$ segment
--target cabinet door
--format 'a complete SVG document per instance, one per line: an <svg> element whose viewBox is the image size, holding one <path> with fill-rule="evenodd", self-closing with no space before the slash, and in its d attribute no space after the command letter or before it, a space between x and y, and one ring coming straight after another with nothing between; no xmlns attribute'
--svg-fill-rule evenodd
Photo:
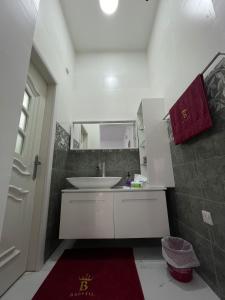
<svg viewBox="0 0 225 300"><path fill-rule="evenodd" d="M87 239L110 238L114 238L113 206L113 193L105 193L107 192L99 193L92 192L88 193L64 193L62 196L61 214L60 227L60 233L59 235L61 239Z"/></svg>
<svg viewBox="0 0 225 300"><path fill-rule="evenodd" d="M146 192L139 191L135 192L125 192L115 193L114 198L114 207L115 229L115 238L146 238L161 237L165 236L169 234L169 229L167 209L166 200L164 191L152 191Z"/></svg>

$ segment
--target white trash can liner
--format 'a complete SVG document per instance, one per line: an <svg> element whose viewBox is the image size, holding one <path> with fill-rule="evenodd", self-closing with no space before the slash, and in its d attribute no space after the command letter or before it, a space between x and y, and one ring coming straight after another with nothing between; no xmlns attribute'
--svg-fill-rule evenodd
<svg viewBox="0 0 225 300"><path fill-rule="evenodd" d="M200 264L191 244L187 241L181 238L168 236L169 237L166 237L161 240L162 244L162 254L167 263L176 268L192 268L200 266Z"/></svg>

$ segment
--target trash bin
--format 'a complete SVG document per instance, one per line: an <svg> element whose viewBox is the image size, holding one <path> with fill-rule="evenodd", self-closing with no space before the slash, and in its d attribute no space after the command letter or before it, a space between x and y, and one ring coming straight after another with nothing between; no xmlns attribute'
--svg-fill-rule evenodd
<svg viewBox="0 0 225 300"><path fill-rule="evenodd" d="M184 282L191 282L193 275L193 268L198 267L200 264L198 258L197 258L192 246L189 242L181 238L168 236L161 240L162 244L162 254L167 263L169 272L173 278L179 281Z"/></svg>

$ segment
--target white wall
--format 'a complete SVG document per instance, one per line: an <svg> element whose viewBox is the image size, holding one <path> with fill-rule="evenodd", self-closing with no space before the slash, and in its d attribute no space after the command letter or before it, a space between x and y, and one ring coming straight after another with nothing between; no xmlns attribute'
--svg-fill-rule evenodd
<svg viewBox="0 0 225 300"><path fill-rule="evenodd" d="M161 0L148 50L149 70L151 97L164 97L167 101L169 109L177 99L196 76L196 75L202 71L212 58L218 51L225 51L225 0L209 0Z"/></svg>
<svg viewBox="0 0 225 300"><path fill-rule="evenodd" d="M34 38L34 46L54 78L57 83L56 97L55 118L67 130L69 130L69 125L72 120L71 115L72 113L70 104L74 102L75 76L75 60L76 58L74 50L61 8L59 0L41 0L36 28ZM66 69L70 70L68 75Z"/></svg>
<svg viewBox="0 0 225 300"><path fill-rule="evenodd" d="M0 238L3 224L5 210L13 156L15 148L15 144L18 127L20 113L25 86L27 72L29 64L34 29L37 16L38 4L39 0L16 0L18 1L1 0L0 17L0 135L1 139L0 158Z"/></svg>
<svg viewBox="0 0 225 300"><path fill-rule="evenodd" d="M76 54L73 47L59 2L59 0L42 0L40 5L39 14L34 39L34 44L39 54L45 63L58 84L56 98L56 120L60 122L66 129L69 129L69 122L83 120L114 120L135 119L137 109L141 99L150 96L148 87L149 85L147 55L141 52L97 53ZM70 72L69 76L66 72L67 67Z"/></svg>
<svg viewBox="0 0 225 300"><path fill-rule="evenodd" d="M147 59L146 53L122 53L104 53L80 54L76 56L76 84L74 88L74 96L73 103L71 103L72 113L74 121L85 120L93 121L104 120L124 120L135 119L138 106L142 97L149 97L149 85Z"/></svg>

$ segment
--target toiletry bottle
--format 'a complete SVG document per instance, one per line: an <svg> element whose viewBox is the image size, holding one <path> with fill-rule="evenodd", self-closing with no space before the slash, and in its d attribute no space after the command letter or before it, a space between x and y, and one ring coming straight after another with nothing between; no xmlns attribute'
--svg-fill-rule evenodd
<svg viewBox="0 0 225 300"><path fill-rule="evenodd" d="M126 180L126 186L130 187L131 186L131 182L132 180L131 179L130 172L128 172Z"/></svg>

